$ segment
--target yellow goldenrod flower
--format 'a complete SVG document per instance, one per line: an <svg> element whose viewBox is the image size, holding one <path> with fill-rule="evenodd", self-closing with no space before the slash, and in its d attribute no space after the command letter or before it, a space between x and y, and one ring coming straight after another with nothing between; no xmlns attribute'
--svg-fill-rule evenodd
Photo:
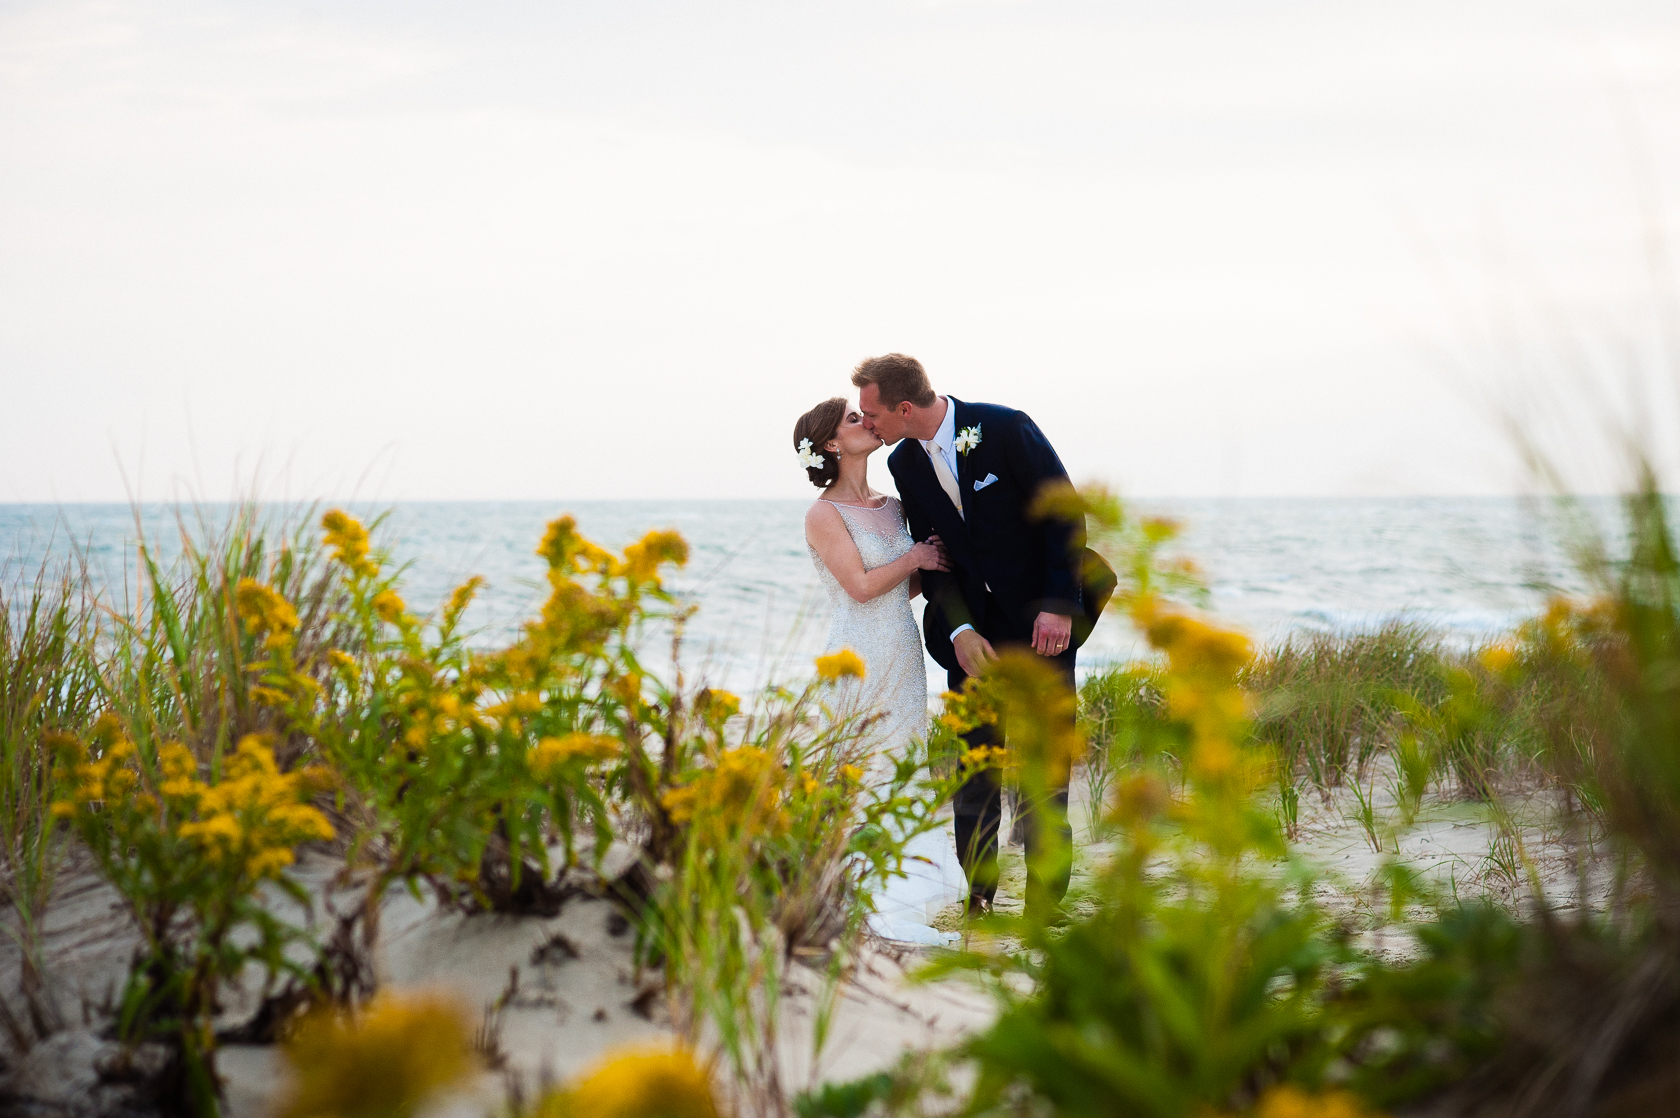
<svg viewBox="0 0 1680 1118"><path fill-rule="evenodd" d="M700 692L696 699L696 708L699 714L708 721L721 724L739 712L741 701L734 693L720 689L708 688Z"/></svg>
<svg viewBox="0 0 1680 1118"><path fill-rule="evenodd" d="M360 578L372 578L378 574L379 566L370 557L370 539L364 527L356 520L341 510L333 508L321 518L325 541L333 548L333 558L350 570L352 574Z"/></svg>
<svg viewBox="0 0 1680 1118"><path fill-rule="evenodd" d="M1492 675L1503 677L1510 673L1517 660L1517 653L1510 644L1503 642L1488 645L1478 653L1477 659L1481 666Z"/></svg>
<svg viewBox="0 0 1680 1118"><path fill-rule="evenodd" d="M251 773L256 772L273 774L278 772L278 767L272 752L273 735L266 733L251 733L242 737L237 745L233 762L233 768L240 773Z"/></svg>
<svg viewBox="0 0 1680 1118"><path fill-rule="evenodd" d="M1372 1112L1366 1110L1358 1098L1347 1091L1330 1091L1312 1096L1292 1085L1281 1085L1266 1091L1255 1112L1256 1118L1380 1118Z"/></svg>
<svg viewBox="0 0 1680 1118"><path fill-rule="evenodd" d="M278 1113L284 1118L408 1118L441 1089L462 1080L473 1068L466 1014L452 1000L434 994L398 999L384 994L352 1020L320 1012L303 1021L283 1049L294 1074L294 1091Z"/></svg>
<svg viewBox="0 0 1680 1118"><path fill-rule="evenodd" d="M605 760L617 755L621 744L616 739L602 735L583 733L572 733L561 737L546 737L541 740L531 755L530 766L533 771L541 773L547 772L568 762L579 758L592 762Z"/></svg>
<svg viewBox="0 0 1680 1118"><path fill-rule="evenodd" d="M641 583L657 581L659 567L667 561L680 567L686 564L688 557L688 545L682 536L674 531L650 531L639 541L626 547L624 551L624 573L633 582Z"/></svg>
<svg viewBox="0 0 1680 1118"><path fill-rule="evenodd" d="M699 774L689 785L668 791L661 800L673 822L680 825L693 822L704 830L732 831L739 827L751 832L765 827L779 832L788 822L780 809L785 772L765 750L750 746L743 746L720 754L712 770Z"/></svg>
<svg viewBox="0 0 1680 1118"><path fill-rule="evenodd" d="M642 680L641 676L631 673L616 678L610 686L611 693L627 704L634 704L641 696Z"/></svg>
<svg viewBox="0 0 1680 1118"><path fill-rule="evenodd" d="M55 765L59 767L74 763L76 759L86 756L87 750L82 741L74 735L63 731L47 730L41 734L42 753L55 759Z"/></svg>
<svg viewBox="0 0 1680 1118"><path fill-rule="evenodd" d="M1194 742L1190 759L1191 770L1197 775L1206 779L1218 779L1230 773L1238 760L1236 748L1228 738L1216 736L1210 736Z"/></svg>
<svg viewBox="0 0 1680 1118"><path fill-rule="evenodd" d="M1237 673L1253 656L1252 644L1245 635L1217 628L1187 614L1166 608L1156 600L1144 598L1133 608L1134 619L1145 632L1151 644L1167 653L1171 670L1179 674L1208 676L1223 679L1234 679Z"/></svg>
<svg viewBox="0 0 1680 1118"><path fill-rule="evenodd" d="M1171 518L1163 517L1145 517L1142 522L1142 527L1146 538L1150 543L1159 544L1176 537L1180 530L1180 524Z"/></svg>
<svg viewBox="0 0 1680 1118"><path fill-rule="evenodd" d="M352 656L338 649L330 649L327 654L329 662L333 668L347 675L355 676L359 671L358 661Z"/></svg>
<svg viewBox="0 0 1680 1118"><path fill-rule="evenodd" d="M325 815L301 800L310 793L317 778L315 772L280 774L267 735L246 735L225 761L223 779L214 785L199 780L192 755L176 742L160 749L160 767L167 773L158 790L172 802L174 812L197 814L176 824L175 834L198 847L215 865L236 867L253 878L274 876L293 861L292 848L302 841L326 841L335 834Z"/></svg>
<svg viewBox="0 0 1680 1118"><path fill-rule="evenodd" d="M994 723L1000 711L1004 714L1010 763L1018 770L1049 787L1065 783L1072 768L1084 755L1086 742L1076 720L1077 698L1069 684L1046 659L1022 648L1005 648L984 677L965 690L979 700L969 704L968 717L987 714Z"/></svg>
<svg viewBox="0 0 1680 1118"><path fill-rule="evenodd" d="M575 519L569 515L550 521L537 553L548 561L552 575L564 576L585 571L595 571L604 575L613 574L616 565L610 554L577 532Z"/></svg>
<svg viewBox="0 0 1680 1118"><path fill-rule="evenodd" d="M250 578L241 578L236 589L236 610L251 631L279 635L290 634L300 623L294 608L277 591Z"/></svg>
<svg viewBox="0 0 1680 1118"><path fill-rule="evenodd" d="M547 526L544 537L536 553L548 561L551 568L560 568L568 565L582 538L576 531L576 520L569 515L552 520Z"/></svg>
<svg viewBox="0 0 1680 1118"><path fill-rule="evenodd" d="M204 819L182 823L176 832L183 838L200 839L206 847L214 849L224 844L230 846L237 843L243 835L236 818L228 814L214 814ZM224 840L221 844L215 843L217 839Z"/></svg>
<svg viewBox="0 0 1680 1118"><path fill-rule="evenodd" d="M285 847L272 847L255 853L246 863L246 873L255 878L263 878L275 876L294 861L293 851Z"/></svg>
<svg viewBox="0 0 1680 1118"><path fill-rule="evenodd" d="M839 770L839 774L845 783L854 784L861 782L864 773L858 766L851 764L843 764Z"/></svg>
<svg viewBox="0 0 1680 1118"><path fill-rule="evenodd" d="M527 632L547 647L564 647L578 650L597 649L609 634L630 616L633 603L604 594L596 594L558 572L550 571L552 593L542 607L540 626L528 626Z"/></svg>
<svg viewBox="0 0 1680 1118"><path fill-rule="evenodd" d="M290 697L284 692L262 685L253 685L248 690L249 697L257 704L270 707L283 707L290 701Z"/></svg>
<svg viewBox="0 0 1680 1118"><path fill-rule="evenodd" d="M159 751L159 766L165 776L178 778L196 776L198 769L198 761L185 746L178 742L171 742L164 745Z"/></svg>
<svg viewBox="0 0 1680 1118"><path fill-rule="evenodd" d="M437 714L444 716L445 720L456 721L460 719L460 696L452 691L447 691L436 698Z"/></svg>
<svg viewBox="0 0 1680 1118"><path fill-rule="evenodd" d="M1546 609L1540 620L1548 629L1561 629L1573 620L1575 612L1573 604L1568 598L1560 595L1555 595L1548 599Z"/></svg>
<svg viewBox="0 0 1680 1118"><path fill-rule="evenodd" d="M485 581L481 576L475 576L456 588L451 594L445 607L445 618L452 622L463 613Z"/></svg>
<svg viewBox="0 0 1680 1118"><path fill-rule="evenodd" d="M1238 675L1252 657L1252 646L1244 635L1220 628L1182 612L1153 597L1142 597L1132 603L1133 622L1145 632L1153 646L1167 654L1168 669L1164 684L1167 713L1190 730L1189 773L1203 784L1220 783L1238 787L1251 785L1263 778L1263 767L1241 748L1247 737L1251 701L1238 684Z"/></svg>
<svg viewBox="0 0 1680 1118"><path fill-rule="evenodd" d="M330 823L318 809L303 803L291 803L275 807L272 812L272 820L298 841L327 841L333 838L335 833Z"/></svg>
<svg viewBox="0 0 1680 1118"><path fill-rule="evenodd" d="M678 825L686 824L693 819L698 798L698 791L693 785L669 789L661 796L660 802L672 821Z"/></svg>
<svg viewBox="0 0 1680 1118"><path fill-rule="evenodd" d="M983 725L995 725L999 719L990 689L981 678L971 677L966 681L962 692L948 691L942 695L944 710L940 717L940 723L956 734L964 734Z"/></svg>
<svg viewBox="0 0 1680 1118"><path fill-rule="evenodd" d="M204 786L192 778L184 777L163 779L158 786L158 791L165 797L172 800L194 800L205 790Z"/></svg>
<svg viewBox="0 0 1680 1118"><path fill-rule="evenodd" d="M372 602L374 610L381 619L392 624L398 623L403 617L405 610L405 604L403 600L395 591L385 590L376 595Z"/></svg>
<svg viewBox="0 0 1680 1118"><path fill-rule="evenodd" d="M544 1099L538 1109L538 1118L717 1118L718 1111L709 1076L685 1048L672 1050L650 1049L624 1051L606 1058L587 1074L567 1088Z"/></svg>
<svg viewBox="0 0 1680 1118"><path fill-rule="evenodd" d="M770 783L776 775L775 761L764 749L751 746L743 746L723 753L711 775L715 782L716 801L723 803L740 803Z"/></svg>
<svg viewBox="0 0 1680 1118"><path fill-rule="evenodd" d="M864 662L856 653L849 649L842 649L836 652L818 657L814 663L820 680L831 683L845 677L864 678L866 670Z"/></svg>
<svg viewBox="0 0 1680 1118"><path fill-rule="evenodd" d="M76 798L84 803L102 801L105 797L104 779L109 767L107 762L96 762L77 766L74 771L77 781Z"/></svg>

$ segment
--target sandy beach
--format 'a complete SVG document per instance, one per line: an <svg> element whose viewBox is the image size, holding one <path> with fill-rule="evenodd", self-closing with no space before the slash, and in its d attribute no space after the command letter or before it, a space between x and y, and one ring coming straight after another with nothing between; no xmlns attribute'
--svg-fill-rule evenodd
<svg viewBox="0 0 1680 1118"><path fill-rule="evenodd" d="M382 989L397 993L444 992L494 1037L494 1057L466 1089L439 1102L435 1113L475 1117L582 1073L611 1051L642 1045L669 1045L679 1037L673 1001L657 967L637 965L633 932L614 903L580 889L554 918L459 913L397 888L384 901L376 962ZM1514 878L1491 857L1501 832L1489 806L1431 792L1409 828L1382 828L1379 852L1357 820L1357 799L1346 787L1331 797L1304 797L1294 855L1323 870L1317 900L1354 930L1361 949L1396 962L1411 956L1417 945L1373 903L1375 877L1386 862L1397 859L1461 898L1488 896L1505 905L1523 908L1530 869L1560 912L1579 904L1576 861L1557 829L1553 791L1513 789L1508 799L1529 865ZM946 1050L992 1021L995 1001L965 977L918 982L914 974L937 950L865 940L841 985L827 1043L813 1064L810 1038L824 974L795 959L787 970L778 1047L782 1081L791 1094L827 1082L844 1082L893 1067L906 1052ZM74 859L59 883L44 929L49 978L70 1028L37 1047L0 1082L1 1097L34 1100L35 1114L94 1115L115 1088L100 1084L95 1068L112 1063L119 1046L98 1037L137 940L114 891ZM286 1095L288 1069L279 1047L229 1044L219 1051L229 1118L267 1118ZM1075 773L1071 811L1078 848L1073 897L1110 850L1089 840L1090 802L1080 773ZM998 909L1017 912L1025 873L1019 847L1004 848ZM298 878L319 898L343 867L338 858L312 853L298 866ZM1395 819L1391 764L1380 757L1365 780L1377 791L1377 817ZM227 997L220 1027L236 1026L256 1008L250 984ZM0 981L15 989L19 955L9 942L0 956ZM954 906L928 916L941 929L962 930L961 910ZM1588 905L1601 905L1609 887L1604 872L1589 875ZM1019 946L1007 938L986 940L987 949L1005 951ZM333 895L340 910L354 897L354 889ZM616 850L603 863L609 873L624 860Z"/></svg>

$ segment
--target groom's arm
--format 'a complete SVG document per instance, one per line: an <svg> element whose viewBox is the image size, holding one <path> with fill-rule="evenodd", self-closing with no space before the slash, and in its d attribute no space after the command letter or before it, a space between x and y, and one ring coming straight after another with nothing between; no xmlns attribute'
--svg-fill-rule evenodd
<svg viewBox="0 0 1680 1118"><path fill-rule="evenodd" d="M1082 515L1076 522L1061 517L1043 516L1033 524L1045 572L1041 610L1073 617L1082 610L1077 558L1085 545L1086 533ZM1035 423L1023 413L1017 413L1018 423L1006 446L1010 466L1025 490L1036 498L1049 483L1071 484L1067 473L1053 447Z"/></svg>
<svg viewBox="0 0 1680 1118"><path fill-rule="evenodd" d="M934 606L938 614L944 620L948 632L964 625L974 625L973 615L962 595L960 583L953 571L923 570L922 575L922 590L925 600ZM900 485L900 499L912 539L918 542L926 542L933 533L931 522L918 502Z"/></svg>

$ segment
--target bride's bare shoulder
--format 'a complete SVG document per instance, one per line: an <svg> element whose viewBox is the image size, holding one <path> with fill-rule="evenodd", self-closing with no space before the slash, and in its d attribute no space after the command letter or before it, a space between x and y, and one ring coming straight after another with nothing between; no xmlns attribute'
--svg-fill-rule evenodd
<svg viewBox="0 0 1680 1118"><path fill-rule="evenodd" d="M819 498L812 503L805 515L805 523L808 529L843 521L839 512L832 502Z"/></svg>

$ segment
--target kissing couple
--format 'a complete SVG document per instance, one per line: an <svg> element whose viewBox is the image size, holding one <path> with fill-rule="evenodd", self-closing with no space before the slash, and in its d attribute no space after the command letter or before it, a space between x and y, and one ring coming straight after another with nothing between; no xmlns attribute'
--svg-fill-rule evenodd
<svg viewBox="0 0 1680 1118"><path fill-rule="evenodd" d="M807 543L832 609L826 651L852 650L868 668L857 707L880 715L871 730L875 758L870 775L877 778L928 729L927 676L922 649L945 670L951 691L983 672L1002 647L1026 647L1055 667L1073 688L1077 645L1090 630L1081 575L1085 523L1030 514L1035 498L1046 485L1069 481L1051 442L1021 410L938 394L917 358L895 353L863 360L851 375L859 399L830 398L799 418L793 440L810 482L823 491L804 517ZM953 799L954 839L939 831L919 836L906 851L907 878L895 879L877 897L870 927L888 939L935 944L948 939L924 923L938 908L961 899L970 917L990 910L997 889L1001 778L996 767L975 772ZM1064 859L1047 872L1035 856L1053 826L1071 857L1065 780L1045 804L1021 803L1028 868L1027 915L1048 920L1067 891L1072 864ZM868 459L882 445L896 445L887 462L900 497L883 496L868 485ZM964 735L969 747L1008 745L990 725ZM920 634L910 606L917 595L925 600Z"/></svg>

